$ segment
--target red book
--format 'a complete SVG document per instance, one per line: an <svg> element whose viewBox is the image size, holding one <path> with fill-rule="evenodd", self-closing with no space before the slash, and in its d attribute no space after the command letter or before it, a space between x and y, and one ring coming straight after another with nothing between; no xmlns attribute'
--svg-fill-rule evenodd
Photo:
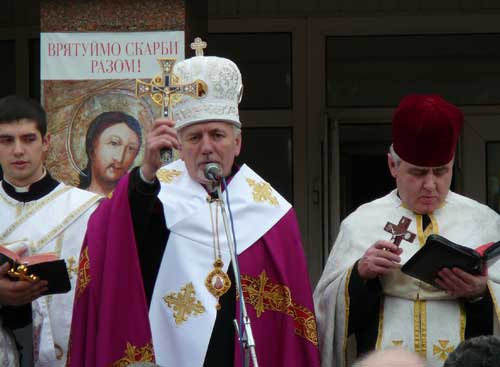
<svg viewBox="0 0 500 367"><path fill-rule="evenodd" d="M21 256L5 247L0 245L0 266L6 262L10 263L10 269L8 273L9 277L14 280L20 280L34 281L38 279L48 281L48 291L43 295L51 294L64 293L68 292L71 288L69 277L65 261L58 258L55 253L50 253L38 254L30 256Z"/></svg>

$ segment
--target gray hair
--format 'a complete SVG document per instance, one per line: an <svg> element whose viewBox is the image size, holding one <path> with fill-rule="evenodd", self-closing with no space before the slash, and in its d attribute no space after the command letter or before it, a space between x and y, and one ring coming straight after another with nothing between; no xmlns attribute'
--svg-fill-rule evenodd
<svg viewBox="0 0 500 367"><path fill-rule="evenodd" d="M233 124L231 124L235 138L236 137L240 135L241 135L241 128ZM189 126L182 127L178 130L177 131L177 135L180 139L182 137L182 133L186 127L190 126L192 125L187 125ZM214 122L216 122L215 120Z"/></svg>
<svg viewBox="0 0 500 367"><path fill-rule="evenodd" d="M399 156L395 151L392 143L389 148L389 153L391 157L396 164L398 167L402 160Z"/></svg>
<svg viewBox="0 0 500 367"><path fill-rule="evenodd" d="M236 138L239 135L241 135L241 128L235 125L232 125L234 134Z"/></svg>

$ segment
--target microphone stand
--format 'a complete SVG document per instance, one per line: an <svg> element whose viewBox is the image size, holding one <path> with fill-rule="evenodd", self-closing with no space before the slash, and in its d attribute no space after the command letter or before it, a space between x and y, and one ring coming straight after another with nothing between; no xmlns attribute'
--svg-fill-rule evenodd
<svg viewBox="0 0 500 367"><path fill-rule="evenodd" d="M244 350L245 367L249 367L249 358L250 356L254 367L259 367L256 354L255 343L253 336L250 320L248 316L243 294L241 282L241 277L235 251L235 247L232 234L234 235L230 226L221 190L221 183L219 182L216 189L220 202L223 221L232 263L235 280L235 286L240 298L240 310L243 320L244 331L242 335L240 331L238 323L236 319L234 320L235 327L238 334L238 338Z"/></svg>

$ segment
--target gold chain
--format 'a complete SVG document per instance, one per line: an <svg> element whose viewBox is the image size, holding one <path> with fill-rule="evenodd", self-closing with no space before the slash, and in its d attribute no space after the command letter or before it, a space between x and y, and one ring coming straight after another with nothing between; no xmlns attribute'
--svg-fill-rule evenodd
<svg viewBox="0 0 500 367"><path fill-rule="evenodd" d="M213 238L213 240L214 260L221 259L221 251L220 246L218 229L219 227L218 220L219 206L220 204L218 199L216 199L209 201L210 218L212 230ZM214 222L212 210L212 202L216 202L215 211L215 222Z"/></svg>
<svg viewBox="0 0 500 367"><path fill-rule="evenodd" d="M217 299L216 309L220 311L221 307L219 301L220 297L224 295L231 287L231 281L227 274L223 271L224 264L221 258L222 254L221 253L218 229L219 225L218 217L220 202L218 199L212 200L208 200L213 237L214 261L213 265L214 269L208 274L205 280L205 285L209 292ZM215 220L212 211L212 202L216 202L215 209Z"/></svg>

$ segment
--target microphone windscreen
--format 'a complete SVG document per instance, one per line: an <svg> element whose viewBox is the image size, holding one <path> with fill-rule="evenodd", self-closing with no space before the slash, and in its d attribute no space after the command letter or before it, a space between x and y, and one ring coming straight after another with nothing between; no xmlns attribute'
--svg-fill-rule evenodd
<svg viewBox="0 0 500 367"><path fill-rule="evenodd" d="M209 163L205 165L204 174L207 179L212 181L216 181L220 179L222 172L221 166L217 163Z"/></svg>

